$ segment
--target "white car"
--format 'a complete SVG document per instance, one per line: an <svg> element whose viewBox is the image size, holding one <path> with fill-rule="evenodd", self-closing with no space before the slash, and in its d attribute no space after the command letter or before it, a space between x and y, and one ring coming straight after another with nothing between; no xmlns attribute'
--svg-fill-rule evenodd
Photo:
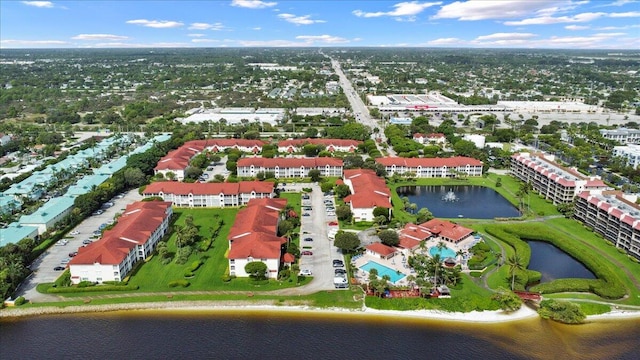
<svg viewBox="0 0 640 360"><path fill-rule="evenodd" d="M300 275L308 276L312 276L312 271L309 269L304 269L300 271Z"/></svg>
<svg viewBox="0 0 640 360"><path fill-rule="evenodd" d="M79 233L79 231L77 230L75 230L71 232L70 235L78 235Z"/></svg>

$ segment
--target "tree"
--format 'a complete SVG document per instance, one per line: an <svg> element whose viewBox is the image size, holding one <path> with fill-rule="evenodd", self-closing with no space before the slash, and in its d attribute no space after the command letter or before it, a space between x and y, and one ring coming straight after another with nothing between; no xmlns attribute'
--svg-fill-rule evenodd
<svg viewBox="0 0 640 360"><path fill-rule="evenodd" d="M280 236L284 236L290 233L290 232L294 227L290 220L281 220L278 225L278 233Z"/></svg>
<svg viewBox="0 0 640 360"><path fill-rule="evenodd" d="M314 138L318 136L318 129L317 129L313 127L308 127L305 132L305 136L309 138Z"/></svg>
<svg viewBox="0 0 640 360"><path fill-rule="evenodd" d="M311 179L312 182L316 182L320 181L321 177L321 171L317 169L311 169L308 174Z"/></svg>
<svg viewBox="0 0 640 360"><path fill-rule="evenodd" d="M586 316L579 305L565 301L553 300L544 300L540 303L540 307L538 313L543 319L552 319L552 320L568 324L578 324L584 322Z"/></svg>
<svg viewBox="0 0 640 360"><path fill-rule="evenodd" d="M323 148L322 146L318 145L311 144L307 144L303 146L303 152L306 157L316 157L318 154Z"/></svg>
<svg viewBox="0 0 640 360"><path fill-rule="evenodd" d="M503 290L493 295L492 295L491 299L498 302L501 309L508 312L512 312L517 310L521 308L522 304L521 298L511 291Z"/></svg>
<svg viewBox="0 0 640 360"><path fill-rule="evenodd" d="M125 169L123 176L126 184L131 187L136 187L140 186L146 182L146 178L144 173L138 168L133 167L129 167Z"/></svg>
<svg viewBox="0 0 640 360"><path fill-rule="evenodd" d="M379 233L378 236L383 244L390 246L394 246L398 245L399 241L399 237L397 233L395 231L391 230L384 230Z"/></svg>
<svg viewBox="0 0 640 360"><path fill-rule="evenodd" d="M340 199L344 199L346 197L351 194L351 192L348 185L342 184L341 185L337 185L335 188L335 193Z"/></svg>
<svg viewBox="0 0 640 360"><path fill-rule="evenodd" d="M476 145L472 141L464 140L458 140L453 146L453 148L456 154L462 156L470 156L477 150Z"/></svg>
<svg viewBox="0 0 640 360"><path fill-rule="evenodd" d="M324 193L331 191L333 189L334 185L332 182L327 181L320 183L321 191Z"/></svg>
<svg viewBox="0 0 640 360"><path fill-rule="evenodd" d="M524 270L524 266L522 265L520 256L518 254L514 254L514 255L509 256L506 261L511 278L511 290L513 291L515 286L515 282L516 272Z"/></svg>
<svg viewBox="0 0 640 360"><path fill-rule="evenodd" d="M416 223L419 224L426 222L434 218L433 214L426 208L422 208L418 211L416 219Z"/></svg>
<svg viewBox="0 0 640 360"><path fill-rule="evenodd" d="M336 213L336 217L340 220L350 220L352 216L351 208L347 205L342 205L337 207L335 213Z"/></svg>
<svg viewBox="0 0 640 360"><path fill-rule="evenodd" d="M384 207L375 207L372 214L373 214L374 217L383 216L384 216L387 221L389 220L389 209L388 209Z"/></svg>
<svg viewBox="0 0 640 360"><path fill-rule="evenodd" d="M217 154L213 154L210 159L211 159L211 163L212 162L215 164L219 163L221 160L221 156Z"/></svg>
<svg viewBox="0 0 640 360"><path fill-rule="evenodd" d="M360 240L356 234L349 232L338 232L335 237L334 245L339 248L344 252L351 253L361 246Z"/></svg>
<svg viewBox="0 0 640 360"><path fill-rule="evenodd" d="M185 179L193 180L197 180L202 174L204 172L200 168L192 166L187 166L187 167L184 172L185 172Z"/></svg>
<svg viewBox="0 0 640 360"><path fill-rule="evenodd" d="M250 262L245 265L245 272L252 278L256 280L262 280L266 279L267 268L266 264L260 261L252 261L254 262Z"/></svg>

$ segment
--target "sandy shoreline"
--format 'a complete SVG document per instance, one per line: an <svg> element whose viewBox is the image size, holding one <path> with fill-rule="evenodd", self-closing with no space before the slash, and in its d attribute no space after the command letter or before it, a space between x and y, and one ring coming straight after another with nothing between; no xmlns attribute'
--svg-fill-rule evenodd
<svg viewBox="0 0 640 360"><path fill-rule="evenodd" d="M524 305L520 310L510 313L499 311L474 311L466 313L431 310L398 311L392 310L381 310L369 308L352 309L342 308L318 308L307 306L299 306L277 305L270 301L257 302L252 301L177 301L175 302L159 302L71 306L62 308L53 306L28 308L9 308L0 310L0 318L17 318L29 316L64 314L72 314L123 311L143 311L152 313L183 312L207 312L211 313L220 312L277 312L329 314L341 314L345 313L411 319L438 320L471 323L496 323L517 321L527 319L538 318L538 312ZM640 311L623 311L617 310L606 314L587 316L587 322L593 321L619 319L635 319L640 318Z"/></svg>

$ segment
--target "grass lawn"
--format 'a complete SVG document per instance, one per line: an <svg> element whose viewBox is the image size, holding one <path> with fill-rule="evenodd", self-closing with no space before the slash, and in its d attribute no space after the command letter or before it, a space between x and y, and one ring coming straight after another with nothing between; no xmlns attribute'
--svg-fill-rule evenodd
<svg viewBox="0 0 640 360"><path fill-rule="evenodd" d="M211 237L210 228L211 224L219 219L224 220L224 226L208 251L199 253L194 251L186 264L180 265L173 262L163 265L160 258L155 256L138 270L130 279L129 284L139 286L139 292L195 290L272 290L294 286L294 283L272 281L264 285L253 285L249 279L243 278L238 278L226 283L222 279L229 265L225 256L228 249L227 237L239 209L228 209L175 209L177 217L175 224L182 225L188 214L192 215L195 223L199 228L202 238ZM204 259L204 263L195 273L195 277L188 279L191 285L186 288L169 288L168 283L175 280L184 279L184 274L192 263L199 259ZM170 236L168 243L169 251L173 252L176 250L175 243L175 233Z"/></svg>
<svg viewBox="0 0 640 360"><path fill-rule="evenodd" d="M499 308L498 303L490 299L493 293L475 284L473 280L467 274L462 274L461 283L454 287L450 286L451 292L451 298L447 299L427 298L405 298L391 299L367 296L365 302L368 307L386 310L407 310L430 309L435 309L453 312L459 311L464 312L488 310L496 310Z"/></svg>

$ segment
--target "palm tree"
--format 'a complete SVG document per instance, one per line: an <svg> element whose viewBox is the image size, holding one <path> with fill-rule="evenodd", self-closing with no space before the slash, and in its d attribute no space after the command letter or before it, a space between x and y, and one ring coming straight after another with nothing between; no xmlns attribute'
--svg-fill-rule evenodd
<svg viewBox="0 0 640 360"><path fill-rule="evenodd" d="M498 252L500 253L496 254L497 264L498 262L498 267L502 266L503 265L502 262L503 255L502 252Z"/></svg>
<svg viewBox="0 0 640 360"><path fill-rule="evenodd" d="M514 289L516 272L524 270L524 266L522 265L520 256L518 254L514 254L514 255L508 257L506 263L509 267L509 274L510 274L512 278L511 285L511 290L513 291Z"/></svg>
<svg viewBox="0 0 640 360"><path fill-rule="evenodd" d="M441 266L441 258L439 254L435 254L431 259L431 265L434 270L434 287L437 287L438 279L438 273Z"/></svg>

